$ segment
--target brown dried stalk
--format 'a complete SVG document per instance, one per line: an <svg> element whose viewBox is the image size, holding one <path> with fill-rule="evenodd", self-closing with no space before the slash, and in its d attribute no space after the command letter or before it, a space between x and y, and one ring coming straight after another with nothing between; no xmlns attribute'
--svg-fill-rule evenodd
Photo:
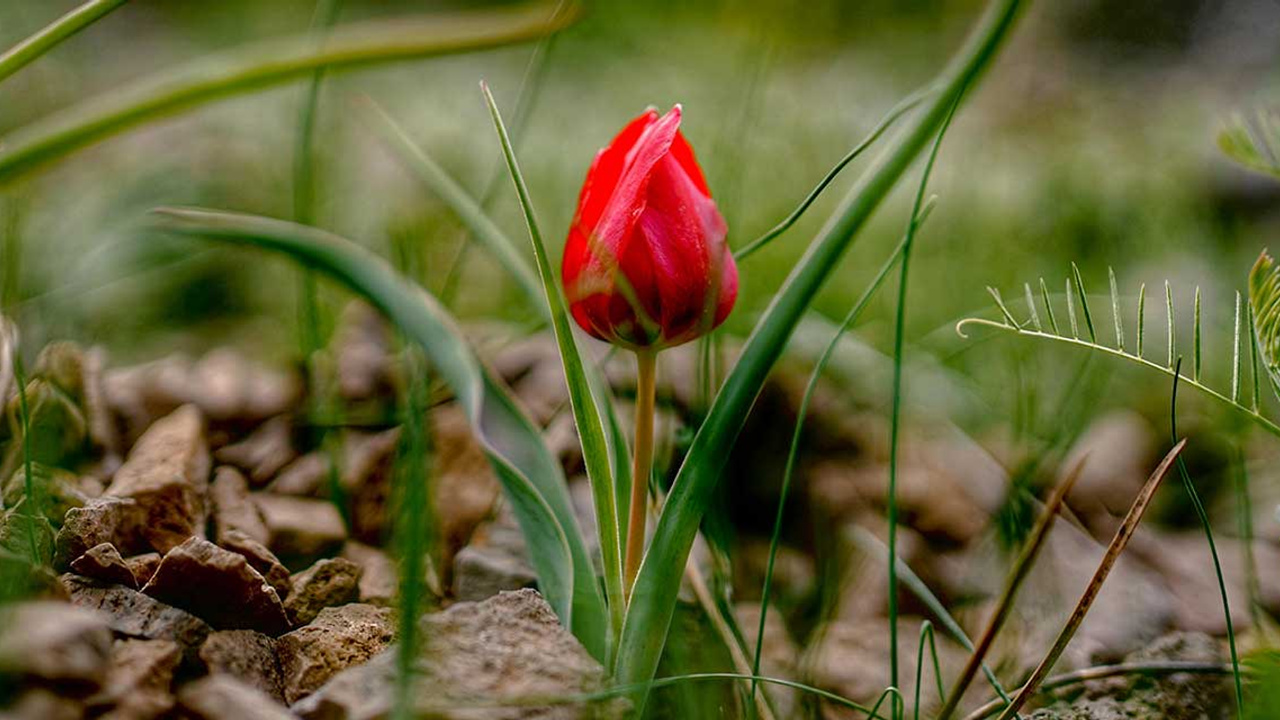
<svg viewBox="0 0 1280 720"><path fill-rule="evenodd" d="M1186 445L1185 437L1173 447L1149 477L1137 496L1108 547L1098 567L1052 647L1014 698L1003 710L996 720L1010 720L1036 692L1052 667L1060 657L1084 619L1100 591L1105 580L1137 528L1157 489Z"/></svg>
<svg viewBox="0 0 1280 720"><path fill-rule="evenodd" d="M981 665L995 638L1011 611L1018 591L1030 572L1057 518L1059 509L1080 475L1088 456L1081 458L1071 469L1046 501L1044 508L1007 578L994 610L964 669L953 685L944 706L937 716L937 720L948 720L955 711Z"/></svg>

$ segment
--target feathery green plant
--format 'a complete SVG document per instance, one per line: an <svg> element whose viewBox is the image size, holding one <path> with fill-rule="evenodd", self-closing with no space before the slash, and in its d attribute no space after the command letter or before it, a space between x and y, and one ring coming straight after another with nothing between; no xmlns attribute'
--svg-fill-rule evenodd
<svg viewBox="0 0 1280 720"><path fill-rule="evenodd" d="M1253 111L1237 113L1227 120L1218 137L1219 148L1227 155L1245 167L1280 178L1280 113L1276 109L1259 109Z"/></svg>
<svg viewBox="0 0 1280 720"><path fill-rule="evenodd" d="M1280 437L1280 425L1261 414L1259 355L1266 366L1280 373L1280 363L1274 362L1280 346L1280 272L1264 252L1250 277L1249 305L1244 317L1241 313L1238 293L1234 333L1235 342L1232 352L1232 383L1229 391L1215 390L1202 382L1202 362L1192 377L1182 376L1180 382L1201 392L1236 411L1271 434ZM1136 350L1128 351L1118 335L1115 346L1097 340L1080 337L1078 330L1066 335L1053 324L1049 328L1037 327L1029 314L1027 320L1017 320L1005 303L997 299L996 306L1001 319L965 318L957 323L957 333L966 338L969 327L984 327L1025 337L1073 345L1126 360L1172 377L1178 350L1175 328L1176 317L1172 285L1165 281L1166 347L1165 362L1161 364L1144 356L1145 314L1145 284L1139 291ZM1252 343L1254 392L1249 405L1241 397L1244 374L1244 355L1239 342L1250 335L1257 339ZM1200 344L1202 320L1198 301L1193 316L1193 355ZM1069 313L1074 313L1073 287L1083 287L1083 281L1068 282L1065 301ZM1114 283L1110 302L1119 328L1120 296ZM1053 304L1047 291L1040 296L1044 311L1052 318ZM1079 302L1085 317L1092 317L1088 297L1080 293ZM1277 388L1276 379L1270 379L1273 389ZM1251 323L1255 327L1251 333L1247 328ZM989 288L995 298L999 292Z"/></svg>

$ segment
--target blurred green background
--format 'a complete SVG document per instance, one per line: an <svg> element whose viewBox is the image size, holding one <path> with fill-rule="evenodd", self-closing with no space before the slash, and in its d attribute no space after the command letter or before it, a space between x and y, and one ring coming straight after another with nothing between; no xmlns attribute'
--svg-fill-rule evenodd
<svg viewBox="0 0 1280 720"><path fill-rule="evenodd" d="M976 313L992 316L985 285L1019 299L1022 283L1043 276L1058 290L1075 260L1093 291L1105 294L1108 266L1114 267L1130 313L1141 282L1150 288L1148 347L1164 353L1162 282L1170 278L1188 339L1193 288L1203 287L1207 379L1220 387L1229 381L1233 300L1253 259L1280 227L1280 185L1234 166L1215 149L1215 131L1232 111L1267 102L1276 83L1280 46L1280 8L1267 1L1070 0L1034 3L1007 50L950 131L931 188L940 203L920 237L911 283L908 342L935 356L981 399L960 420L971 431L1011 422L1025 398L1058 391L1081 357L1076 350L1034 347L1021 340L963 341L953 330L956 319ZM580 182L595 151L646 105L685 104L686 127L739 247L778 222L896 101L930 78L960 42L982 4L931 0L832 2L587 2L582 20L556 37L547 51L518 149L545 232L558 249L573 212ZM3 190L3 226L22 240L17 257L4 257L4 296L31 343L62 337L106 345L116 363L233 343L260 357L281 361L295 354L296 271L284 262L249 252L160 236L143 230L146 210L160 204L195 204L289 217L293 152L302 82L197 109L84 150ZM380 103L476 196L496 187L490 207L501 225L523 239L517 204L505 179L495 175L500 154L476 84L486 78L510 115L535 45L493 51L334 74L323 88L317 137L318 224L386 253L395 237L419 249L430 288L439 290L465 236L451 214L384 148L357 108L365 95ZM242 43L306 31L315 8L310 0L135 0L0 86L0 135L122 84ZM743 292L725 333L744 336L817 229L867 162L853 165L795 228L741 266ZM875 217L817 303L816 312L837 319L860 293L905 226L911 179ZM529 321L533 317L497 266L478 250L467 253L453 306L464 319ZM1115 404L1137 405L1158 419L1168 403L1165 378L1098 359L1099 372L1116 372L1089 411ZM10 45L74 5L68 0L7 0L0 4L0 45ZM338 23L459 9L473 4L345 0ZM890 347L893 293L881 293L856 335L876 348ZM335 309L346 295L327 287L327 303ZM1098 321L1104 338L1110 335L1109 312Z"/></svg>

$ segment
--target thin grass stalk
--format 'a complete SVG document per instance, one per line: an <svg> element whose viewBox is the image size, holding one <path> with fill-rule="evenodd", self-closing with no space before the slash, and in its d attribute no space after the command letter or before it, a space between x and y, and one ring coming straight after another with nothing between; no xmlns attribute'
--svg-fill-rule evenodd
<svg viewBox="0 0 1280 720"><path fill-rule="evenodd" d="M635 353L637 364L637 386L635 408L635 437L625 552L623 597L630 596L643 554L645 537L649 482L652 472L654 442L653 429L656 392L656 352L640 350Z"/></svg>
<svg viewBox="0 0 1280 720"><path fill-rule="evenodd" d="M901 427L903 348L905 332L906 303L911 254L917 227L916 219L923 207L927 182L936 161L942 141L967 88L962 85L958 90L947 114L941 123L925 164L908 223L908 229L902 252L896 310L893 360L894 368L891 394L892 399L887 499L888 539L889 556L888 571L888 613L890 640L891 685L898 688L898 651L897 618L898 614L896 558L897 554L896 539L898 517L897 494L897 478Z"/></svg>
<svg viewBox="0 0 1280 720"><path fill-rule="evenodd" d="M1125 341L1116 276L1113 267L1108 267L1115 335L1118 349L1125 350Z"/></svg>
<svg viewBox="0 0 1280 720"><path fill-rule="evenodd" d="M1157 489L1186 445L1185 438L1173 447L1145 482L1115 534L1095 572L1051 648L1013 699L1000 713L998 720L1010 720L1037 691L1041 683L1067 646L1090 609L1108 575L1137 528Z"/></svg>
<svg viewBox="0 0 1280 720"><path fill-rule="evenodd" d="M990 617L976 646L961 673L955 681L943 707L939 712L936 720L948 720L957 709L962 699L1009 614L1022 584L1029 575L1040 552L1048 538L1058 516L1058 512L1082 471L1087 458L1083 458L1075 464L1046 501L1040 516L1029 535L1007 578Z"/></svg>
<svg viewBox="0 0 1280 720"><path fill-rule="evenodd" d="M1236 467L1235 478L1236 502L1238 530L1243 541L1243 556L1249 600L1250 617L1254 628L1258 631L1264 627L1263 608L1258 570L1253 544L1254 540L1254 531L1247 465L1243 445L1237 441L1233 449L1233 463Z"/></svg>
<svg viewBox="0 0 1280 720"><path fill-rule="evenodd" d="M62 42L76 34L121 6L129 0L88 0L0 55L0 83L4 80L51 50Z"/></svg>
<svg viewBox="0 0 1280 720"><path fill-rule="evenodd" d="M419 621L425 605L426 585L424 574L429 556L434 512L428 485L430 470L430 444L429 429L430 393L425 360L415 348L405 354L408 383L402 422L401 459L396 469L400 487L400 499L395 528L398 551L399 591L399 630L397 644L394 720L412 720L415 716L415 665L421 646Z"/></svg>
<svg viewBox="0 0 1280 720"><path fill-rule="evenodd" d="M736 261L744 260L790 229L846 167L872 145L902 116L918 105L932 93L936 92L937 88L924 88L908 96L892 107L873 129L831 169L790 214L771 229L733 253Z"/></svg>
<svg viewBox="0 0 1280 720"><path fill-rule="evenodd" d="M1202 369L1202 364L1201 341L1202 337L1201 324L1201 290L1198 285L1195 290L1194 301L1193 332L1193 379L1198 382L1201 381Z"/></svg>
<svg viewBox="0 0 1280 720"><path fill-rule="evenodd" d="M1042 299L1050 326L1054 334L1060 334L1060 330L1052 306L1048 289L1043 277L1039 277L1039 283Z"/></svg>
<svg viewBox="0 0 1280 720"><path fill-rule="evenodd" d="M939 700L945 702L946 697L937 650L933 625L929 620L923 620L921 626L917 656L915 684L914 689L913 720L919 720L920 716L921 699L923 680L924 656L925 644L927 639L931 653L932 662Z"/></svg>
<svg viewBox="0 0 1280 720"><path fill-rule="evenodd" d="M1190 498L1205 535L1212 559L1226 623L1227 635L1234 680L1237 717L1242 719L1244 715L1244 700L1234 628L1231 616L1228 596L1220 561L1213 536L1210 520L1189 473L1184 460L1179 456L1177 466L1185 490ZM1177 393L1179 372L1181 365L1180 357L1175 370L1171 400L1170 420L1172 437L1177 437Z"/></svg>
<svg viewBox="0 0 1280 720"><path fill-rule="evenodd" d="M1241 395L1242 361L1241 345L1243 316L1242 311L1242 294L1237 290L1235 297L1232 372L1231 391L1230 399L1234 403L1239 404Z"/></svg>
<svg viewBox="0 0 1280 720"><path fill-rule="evenodd" d="M548 4L532 4L503 9L440 14L424 19L403 18L354 24L335 30L321 48L308 36L263 41L199 60L77 104L8 134L0 155L0 185L67 154L132 128L215 100L256 91L308 75L318 68L346 69L491 48L534 39L569 23L575 16L571 11L552 18Z"/></svg>
<svg viewBox="0 0 1280 720"><path fill-rule="evenodd" d="M1000 0L991 6L963 49L943 75L942 90L853 189L799 261L746 342L738 363L727 377L678 472L642 565L625 622L615 675L624 684L648 681L654 676L675 607L678 578L729 451L742 427L747 411L802 316L851 243L854 236L934 134L950 110L961 89L971 84L988 66L1013 25L1022 3L1018 0ZM637 711L643 712L644 693L636 693Z"/></svg>
<svg viewBox="0 0 1280 720"><path fill-rule="evenodd" d="M1091 667L1052 676L1043 681L1037 694L1042 694L1059 689L1088 682L1131 675L1143 675L1154 676L1184 674L1228 675L1232 673L1232 668L1229 664L1183 661L1150 661ZM963 720L985 720L997 714L1005 705L1004 701L996 698L971 711Z"/></svg>
<svg viewBox="0 0 1280 720"><path fill-rule="evenodd" d="M756 645L751 670L753 674L759 674L764 633L772 590L773 576L787 500L789 496L801 439L810 404L818 383L845 332L852 327L893 268L900 259L906 244L904 237L847 314L829 343L824 349L811 373L797 412L797 418L789 448L774 521L761 596L760 617L757 630ZM934 206L930 202L916 220L916 226L922 224ZM754 682L750 690L754 697L756 689Z"/></svg>
<svg viewBox="0 0 1280 720"><path fill-rule="evenodd" d="M1246 302L1246 328L1250 350L1251 364L1251 375L1253 388L1252 399L1252 410L1255 415L1259 415L1261 404L1261 397L1258 340L1254 326L1252 304Z"/></svg>
<svg viewBox="0 0 1280 720"><path fill-rule="evenodd" d="M1140 286L1137 311L1137 333L1136 356L1142 357L1144 345L1145 325L1145 300L1146 294L1144 282Z"/></svg>
<svg viewBox="0 0 1280 720"><path fill-rule="evenodd" d="M1165 285L1167 329L1167 366L1171 369L1175 367L1176 339L1175 317L1171 286L1167 279Z"/></svg>

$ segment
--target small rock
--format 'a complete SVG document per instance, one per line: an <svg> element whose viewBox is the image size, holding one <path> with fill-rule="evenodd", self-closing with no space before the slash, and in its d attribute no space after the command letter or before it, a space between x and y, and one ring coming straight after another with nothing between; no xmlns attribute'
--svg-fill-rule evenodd
<svg viewBox="0 0 1280 720"><path fill-rule="evenodd" d="M242 555L224 549L205 540L194 537L166 554L155 574L143 589L143 593L191 612L217 629L255 629L274 636L288 629L289 623L278 594Z"/></svg>
<svg viewBox="0 0 1280 720"><path fill-rule="evenodd" d="M553 611L534 590L503 593L482 603L459 603L445 611L426 616L422 623L423 650L416 664L419 680L416 686L415 708L418 715L446 720L515 720L519 718L538 718L542 720L584 720L588 718L617 718L622 707L617 702L599 706L574 706L468 709L462 703L476 698L499 699L504 697L559 696L593 691L603 687L607 674L570 632L560 626ZM387 651L365 664L342 671L320 689L294 706L294 711L307 720L370 720L389 716L395 678L395 652Z"/></svg>
<svg viewBox="0 0 1280 720"><path fill-rule="evenodd" d="M491 515L500 494L500 486L482 449L473 437L470 424L461 408L454 404L434 411L431 415L434 467L433 484L435 506L440 509L439 518L446 567L453 554L468 543L475 529Z"/></svg>
<svg viewBox="0 0 1280 720"><path fill-rule="evenodd" d="M71 569L78 574L106 582L118 584L137 589L139 585L131 569L114 546L109 543L102 543L92 548L71 563Z"/></svg>
<svg viewBox="0 0 1280 720"><path fill-rule="evenodd" d="M177 697L178 704L187 716L195 720L297 720L295 716L264 692L242 681L228 675L214 674L183 687Z"/></svg>
<svg viewBox="0 0 1280 720"><path fill-rule="evenodd" d="M155 552L133 556L125 559L125 563L131 572L139 588L145 585L154 575L162 560L163 556Z"/></svg>
<svg viewBox="0 0 1280 720"><path fill-rule="evenodd" d="M266 489L271 493L281 495L305 497L318 495L330 472L331 464L327 455L322 452L313 452L301 456L283 468Z"/></svg>
<svg viewBox="0 0 1280 720"><path fill-rule="evenodd" d="M137 530L157 552L165 553L193 535L203 537L206 513L205 501L211 464L202 415L194 406L186 405L154 423L133 446L125 462L117 471L106 493L135 500L147 517Z"/></svg>
<svg viewBox="0 0 1280 720"><path fill-rule="evenodd" d="M339 394L348 401L360 401L395 395L395 364L391 349L391 329L384 316L366 303L355 301L347 305L341 313L331 346L335 349Z"/></svg>
<svg viewBox="0 0 1280 720"><path fill-rule="evenodd" d="M100 692L88 700L90 707L104 712L94 716L114 720L151 720L163 715L172 709L174 703L170 688L174 674L182 658L182 650L178 644L169 640L149 640L125 639L116 641L111 656L111 664L106 683Z"/></svg>
<svg viewBox="0 0 1280 720"><path fill-rule="evenodd" d="M230 675L263 691L279 702L284 702L282 679L277 656L275 639L252 630L228 630L211 633L199 651L199 656L206 664L210 673Z"/></svg>
<svg viewBox="0 0 1280 720"><path fill-rule="evenodd" d="M0 713L3 720L83 720L85 716L82 703L77 700L40 687L32 687L24 690L18 699Z"/></svg>
<svg viewBox="0 0 1280 720"><path fill-rule="evenodd" d="M150 545L140 536L140 528L145 522L145 512L134 499L112 497L100 497L89 501L84 507L71 509L66 514L55 541L55 566L62 568L91 549L104 543L113 544L122 554L133 554L150 550Z"/></svg>
<svg viewBox="0 0 1280 720"><path fill-rule="evenodd" d="M363 663L386 648L394 637L391 609L361 604L350 604L341 607L323 609L312 623L281 636L277 643L286 700L292 704L317 689L337 673L345 668Z"/></svg>
<svg viewBox="0 0 1280 720"><path fill-rule="evenodd" d="M255 493L252 497L262 514L272 538L271 549L286 565L304 567L317 559L334 554L346 539L346 530L341 516L331 502L322 500L284 496L265 493Z"/></svg>
<svg viewBox="0 0 1280 720"><path fill-rule="evenodd" d="M350 560L361 567L359 586L359 602L377 605L389 605L395 596L398 583L398 574L395 564L387 554L376 548L350 540L345 543L340 557Z"/></svg>
<svg viewBox="0 0 1280 720"><path fill-rule="evenodd" d="M1070 507L1083 515L1102 513L1119 516L1125 513L1145 481L1156 458L1156 437L1153 428L1143 417L1134 412L1125 410L1108 413L1090 424L1061 464L1065 473L1083 461L1079 476L1068 497Z"/></svg>
<svg viewBox="0 0 1280 720"><path fill-rule="evenodd" d="M240 531L228 530L223 535L219 543L221 547L242 555L255 570L270 584L282 601L288 597L292 590L292 580L289 572L274 554L264 546Z"/></svg>
<svg viewBox="0 0 1280 720"><path fill-rule="evenodd" d="M92 692L101 687L107 675L111 653L112 635L106 618L100 614L59 602L36 601L14 604L0 611L0 675L45 682L73 695Z"/></svg>
<svg viewBox="0 0 1280 720"><path fill-rule="evenodd" d="M512 513L505 508L494 521L483 526L472 539L472 543L457 553L454 559L452 588L455 598L465 601L479 601L493 596L502 591L518 590L533 585L537 578L530 564L523 536Z"/></svg>
<svg viewBox="0 0 1280 720"><path fill-rule="evenodd" d="M259 543L266 545L270 542L269 532L256 505L250 500L248 484L243 475L235 469L228 466L221 466L217 470L210 488L210 498L212 506L213 525L217 542L221 544L225 533L232 530L241 532Z"/></svg>
<svg viewBox="0 0 1280 720"><path fill-rule="evenodd" d="M345 438L340 482L346 497L352 537L363 542L377 544L385 540L388 533L387 520L390 516L387 508L392 486L392 478L400 436L400 428L396 427L379 433L349 432Z"/></svg>
<svg viewBox="0 0 1280 720"><path fill-rule="evenodd" d="M64 574L60 579L67 590L74 605L103 612L107 616L110 629L119 634L135 638L172 640L182 647L188 659L192 659L211 631L205 622L183 610L165 604L139 592L120 585L109 585L71 574Z"/></svg>
<svg viewBox="0 0 1280 720"><path fill-rule="evenodd" d="M225 446L216 451L215 456L218 462L236 466L246 473L255 486L263 486L298 456L293 444L293 430L286 416L279 416L265 422L246 438L234 444Z"/></svg>
<svg viewBox="0 0 1280 720"><path fill-rule="evenodd" d="M292 578L292 591L283 606L295 626L304 625L311 622L323 608L359 601L359 583L362 571L358 564L342 558L333 558L320 561Z"/></svg>

